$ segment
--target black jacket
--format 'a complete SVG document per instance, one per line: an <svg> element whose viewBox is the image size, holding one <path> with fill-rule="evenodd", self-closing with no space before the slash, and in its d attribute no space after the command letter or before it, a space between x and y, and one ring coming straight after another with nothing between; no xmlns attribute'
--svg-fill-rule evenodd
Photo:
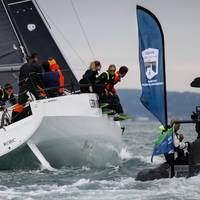
<svg viewBox="0 0 200 200"><path fill-rule="evenodd" d="M38 83L39 82L41 82L38 80L42 80L42 68L38 63L33 61L32 63L26 63L20 68L19 79L19 85L22 85L24 83L31 84L34 79L34 83L36 79Z"/></svg>
<svg viewBox="0 0 200 200"><path fill-rule="evenodd" d="M88 69L83 76L83 78L78 82L81 84L86 84L87 86L94 85L96 81L98 73L97 71L94 71L90 69Z"/></svg>

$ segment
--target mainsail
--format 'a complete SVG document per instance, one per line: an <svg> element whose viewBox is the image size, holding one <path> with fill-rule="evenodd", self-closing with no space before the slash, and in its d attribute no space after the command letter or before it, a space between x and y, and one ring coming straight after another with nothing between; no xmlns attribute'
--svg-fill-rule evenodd
<svg viewBox="0 0 200 200"><path fill-rule="evenodd" d="M159 119L159 120L165 127L168 124L167 119L167 109L166 92L165 69L164 44L164 37L161 26L157 18L148 10L140 6L137 6L138 33L139 37L139 51L140 73L141 78L142 92L141 101L146 108Z"/></svg>
<svg viewBox="0 0 200 200"><path fill-rule="evenodd" d="M39 9L37 4L36 4L31 0L3 0L6 7L6 9L9 14L10 18L13 23L15 29L24 47L26 54L34 53L38 53L42 61L46 61L50 57L54 57L60 66L63 71L65 78L65 83L67 88L71 90L75 90L79 89L78 83L73 73L53 38L50 32L50 27L47 28L49 22L44 23L44 17Z"/></svg>

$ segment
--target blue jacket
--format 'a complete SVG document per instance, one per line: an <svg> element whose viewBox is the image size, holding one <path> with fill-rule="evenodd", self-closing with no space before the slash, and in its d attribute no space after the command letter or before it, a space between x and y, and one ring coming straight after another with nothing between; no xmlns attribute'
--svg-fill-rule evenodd
<svg viewBox="0 0 200 200"><path fill-rule="evenodd" d="M59 76L58 72L45 72L43 75L43 81L45 88L46 90L47 88L47 92L50 98L51 97L59 96L59 86L60 88L59 80Z"/></svg>

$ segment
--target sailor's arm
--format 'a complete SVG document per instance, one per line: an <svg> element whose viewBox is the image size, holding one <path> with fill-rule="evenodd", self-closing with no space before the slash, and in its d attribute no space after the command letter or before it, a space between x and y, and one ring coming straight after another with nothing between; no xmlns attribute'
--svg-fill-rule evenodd
<svg viewBox="0 0 200 200"><path fill-rule="evenodd" d="M181 144L180 143L179 139L178 139L176 134L174 132L173 135L174 147L178 148L177 147Z"/></svg>
<svg viewBox="0 0 200 200"><path fill-rule="evenodd" d="M177 147L175 148L184 149L188 147L188 143L186 142L180 141L178 137L174 132L173 134L174 146Z"/></svg>
<svg viewBox="0 0 200 200"><path fill-rule="evenodd" d="M102 84L106 83L107 79L107 75L106 72L103 72L103 73L99 75L96 81L97 84L101 84L100 83Z"/></svg>

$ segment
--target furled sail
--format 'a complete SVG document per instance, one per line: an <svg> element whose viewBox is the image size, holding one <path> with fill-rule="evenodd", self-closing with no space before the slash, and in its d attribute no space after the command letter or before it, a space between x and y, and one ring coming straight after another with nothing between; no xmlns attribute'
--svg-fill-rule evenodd
<svg viewBox="0 0 200 200"><path fill-rule="evenodd" d="M72 71L63 56L61 52L49 31L50 27L47 29L47 23L49 22L44 23L44 16L38 11L37 7L38 6L34 4L32 0L4 0L7 9L13 22L17 32L23 44L26 54L33 53L38 53L42 61L46 61L50 57L54 57L60 66L63 71L65 78L65 83L68 89L76 90L79 88L78 83Z"/></svg>
<svg viewBox="0 0 200 200"><path fill-rule="evenodd" d="M164 126L167 126L167 110L166 93L165 68L164 41L164 37L161 26L157 18L148 10L140 6L137 6L138 33L139 37L139 53L140 71L140 75L142 88L142 92L141 101L146 108L154 115L155 115Z"/></svg>

